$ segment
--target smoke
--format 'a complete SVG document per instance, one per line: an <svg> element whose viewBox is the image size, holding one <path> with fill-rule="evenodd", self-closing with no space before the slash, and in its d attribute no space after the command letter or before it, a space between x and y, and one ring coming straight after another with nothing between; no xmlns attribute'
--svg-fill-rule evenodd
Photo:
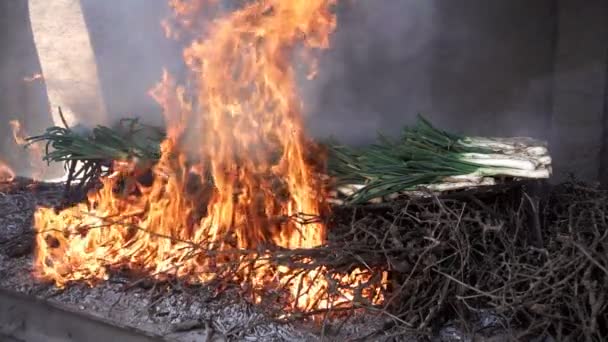
<svg viewBox="0 0 608 342"><path fill-rule="evenodd" d="M317 137L333 136L346 143L363 143L373 139L378 130L394 133L399 129L394 120L402 124L413 118L417 112L428 108L429 82L420 82L428 68L428 62L424 59L435 33L436 9L433 1L404 0L400 1L384 0L373 1L359 0L342 3L338 10L338 27L332 39L332 47L321 58L319 75L317 79L304 85L303 90L310 131Z"/></svg>
<svg viewBox="0 0 608 342"><path fill-rule="evenodd" d="M442 127L467 134L503 136L524 135L546 138L546 120L551 109L551 87L554 17L548 0L532 4L523 0L505 1L493 1L467 0L463 2L403 0L352 0L339 8L338 27L330 50L323 55L318 80L303 84L309 129L317 137L334 136L344 143L363 144L374 139L378 130L391 135L396 134L403 125L413 123L416 114L421 113Z"/></svg>
<svg viewBox="0 0 608 342"><path fill-rule="evenodd" d="M553 40L555 19L550 0L531 2L524 0L495 1L469 0L462 2L406 0L339 0L338 25L329 50L322 52L317 80L300 82L309 132L320 138L333 136L346 143L361 144L374 140L377 131L395 135L404 124L412 123L416 114L420 112L446 129L481 135L527 135L546 138L545 119L551 110L551 77L554 53ZM160 22L171 14L166 0L143 0L113 1L81 0L97 62L104 99L111 119L136 116L151 124L163 124L160 108L147 92L161 79L163 67L179 77L183 72L182 45L165 37ZM45 112L41 82L23 85L22 78L40 71L38 67L23 67L23 56L35 60L35 50L30 40L15 32L27 32L27 22L16 18L16 23L7 20L3 36L10 46L0 62L3 92L3 123L15 118L25 122L29 132L40 132L53 122L39 114ZM3 7L19 19L28 16L26 7L8 3ZM32 90L15 90L15 84L37 90ZM5 75L15 74L11 80Z"/></svg>
<svg viewBox="0 0 608 342"><path fill-rule="evenodd" d="M148 93L162 78L163 69L167 69L173 74L179 74L182 70L182 47L176 42L166 37L160 22L169 17L171 12L166 0L150 1L146 0L113 1L81 0L86 20L96 57L105 101L111 122L126 117L138 117L148 124L162 125L163 121L160 108Z"/></svg>
<svg viewBox="0 0 608 342"><path fill-rule="evenodd" d="M374 139L378 130L394 136L404 124L412 123L417 113L422 113L441 126L469 134L492 135L530 135L545 138L543 114L550 111L550 81L552 58L551 38L553 23L547 0L531 6L522 0L493 2L467 0L467 6L434 0L343 0L338 2L338 25L329 50L322 52L317 80L300 82L309 130L317 138L333 136L344 142L357 144L366 143ZM182 74L182 45L165 37L160 21L171 15L166 0L148 1L144 0L110 1L81 0L96 56L106 105L112 119L128 116L137 116L152 124L161 124L160 107L146 94L161 77L162 69L167 68L174 74Z"/></svg>
<svg viewBox="0 0 608 342"><path fill-rule="evenodd" d="M17 175L28 176L32 173L28 151L14 142L9 121L14 120L20 121L27 132L38 133L43 131L53 123L50 115L45 115L48 111L48 104L44 84L38 79L26 80L41 71L37 57L28 15L27 1L0 1L0 39L2 50L0 57L0 159L11 167Z"/></svg>
<svg viewBox="0 0 608 342"><path fill-rule="evenodd" d="M180 73L182 48L175 42L165 38L161 22L170 14L167 0L116 0L112 1L80 0L93 50L103 97L109 118L95 117L88 102L93 102L89 95L83 94L77 99L81 106L71 108L74 103L61 103L65 111L74 110L79 119L79 124L90 127L102 123L114 122L123 117L139 117L149 124L162 125L163 121L160 108L147 93L161 78L164 67L175 73ZM0 132L3 137L0 142L0 158L10 165L18 175L28 176L32 174L27 151L13 143L8 120L20 120L29 134L38 134L54 124L50 110L56 112L57 108L49 108L49 100L44 79L24 80L42 71L36 46L34 41L28 8L28 1L2 1L0 7L4 21L0 19L0 35L4 51L0 59L0 120ZM66 36L70 36L74 28L65 17L52 17L61 25L65 25ZM54 164L48 174L51 179L63 174L62 165ZM78 89L78 84L60 84L66 88ZM78 95L77 91L69 91L71 97ZM54 11L53 5L49 3L49 11Z"/></svg>

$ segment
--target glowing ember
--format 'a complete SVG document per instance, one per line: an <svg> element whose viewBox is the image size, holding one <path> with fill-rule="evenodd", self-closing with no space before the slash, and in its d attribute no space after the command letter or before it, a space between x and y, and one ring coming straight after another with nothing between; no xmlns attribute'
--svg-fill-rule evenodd
<svg viewBox="0 0 608 342"><path fill-rule="evenodd" d="M10 182L15 178L15 174L11 168L6 164L0 160L0 183L5 183Z"/></svg>
<svg viewBox="0 0 608 342"><path fill-rule="evenodd" d="M197 282L204 282L226 276L250 289L258 302L269 287L286 289L291 295L288 307L301 310L313 310L350 302L356 295L352 288L372 277L371 270L357 269L350 274L330 277L324 267L294 273L289 267L274 265L270 259L263 259L270 249L310 248L322 245L326 238L326 226L317 222L301 222L295 219L303 214L315 216L322 215L327 209L320 173L324 161L308 157L316 148L305 136L293 62L298 56L316 71L309 51L327 48L337 20L330 9L336 0L271 0L251 2L227 14L220 14L205 28L197 26L196 21L202 9L207 13L223 13L218 1L175 1L171 3L184 27L205 33L183 52L190 71L189 88L177 87L168 73L152 94L164 109L167 126L167 138L161 145L162 157L153 170L155 180L147 186L137 183L133 173L136 168L126 163L117 164L116 173L103 180L103 189L89 195L89 202L57 213L50 209L41 208L35 214L35 224L38 231L36 264L38 276L64 287L69 281L82 280L91 284L107 278L112 270L123 269L163 278L174 276ZM371 288L362 293L371 302L381 302L380 288ZM348 287L332 297L327 295L331 283Z"/></svg>

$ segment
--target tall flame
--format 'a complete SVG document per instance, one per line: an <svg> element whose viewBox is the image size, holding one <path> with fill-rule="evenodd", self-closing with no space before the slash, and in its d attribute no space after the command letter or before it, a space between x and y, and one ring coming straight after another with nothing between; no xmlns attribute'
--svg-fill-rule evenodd
<svg viewBox="0 0 608 342"><path fill-rule="evenodd" d="M278 284L291 292L295 309L310 309L329 306L329 299L320 297L329 286L322 267L303 273L287 276L289 268L246 258L240 251L255 251L258 256L274 246L290 249L316 247L326 240L326 227L318 222L301 222L294 218L304 215L319 216L326 210L325 197L319 173L323 163L322 155L314 155L315 147L305 136L302 119L302 106L298 93L294 61L303 61L315 71L311 51L327 48L337 20L331 10L336 0L265 0L250 2L225 15L218 0L171 0L176 15L186 29L205 33L184 51L184 59L190 70L188 87L179 86L167 72L152 94L163 107L167 125L167 137L161 146L162 157L154 168L154 181L149 187L136 183L129 187L123 182L126 175L133 176L133 164L117 162L115 174L102 180L104 188L90 195L88 204L81 204L56 214L50 209L41 208L35 214L35 224L38 231L36 264L39 277L54 280L60 287L73 280L85 280L92 284L107 277L113 268L122 267L162 278L169 274L203 282L217 277L223 263L251 264L248 268L238 268L235 278L261 290L268 284ZM355 285L369 278L368 270L357 270L336 281ZM201 12L218 14L206 28L196 23ZM377 300L381 294L371 289L367 294ZM354 293L342 293L341 298L352 298Z"/></svg>
<svg viewBox="0 0 608 342"><path fill-rule="evenodd" d="M217 227L238 227L237 236L240 247L252 247L271 238L280 245L288 248L317 246L323 242L325 232L322 225L307 225L299 235L294 229L284 229L279 236L267 236L268 224L262 220L254 219L259 211L277 215L292 215L298 213L318 214L323 197L312 170L304 158L308 143L304 134L301 118L301 105L297 93L295 75L291 60L299 42L310 48L327 48L328 38L335 25L335 19L329 8L333 1L324 0L278 1L280 0L255 2L215 22L210 30L208 39L195 43L185 51L185 58L198 82L198 100L207 115L202 134L201 154L211 161L211 172L219 191L209 213L220 221L214 222ZM284 181L288 195L286 208L277 203L276 191L268 181L267 175L273 175ZM235 192L240 192L239 201L232 201ZM256 203L262 199L266 203Z"/></svg>

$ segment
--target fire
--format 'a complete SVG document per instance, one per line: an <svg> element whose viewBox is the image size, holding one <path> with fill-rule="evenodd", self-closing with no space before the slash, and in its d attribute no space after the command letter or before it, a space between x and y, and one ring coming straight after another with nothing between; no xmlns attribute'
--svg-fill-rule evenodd
<svg viewBox="0 0 608 342"><path fill-rule="evenodd" d="M0 183L6 183L10 182L15 178L15 174L11 168L1 160L0 161Z"/></svg>
<svg viewBox="0 0 608 342"><path fill-rule="evenodd" d="M17 145L22 146L27 146L28 149L30 165L32 169L32 178L35 180L42 180L46 172L46 166L43 161L43 149L41 145L37 143L28 145L28 143L26 140L27 134L22 127L20 122L17 120L11 120L9 123L11 127L14 140Z"/></svg>
<svg viewBox="0 0 608 342"><path fill-rule="evenodd" d="M358 268L348 275L330 276L324 267L294 274L288 266L276 265L264 257L270 250L309 248L324 245L327 233L325 225L318 221L301 222L299 216L322 216L328 210L322 177L323 159L305 133L302 120L302 106L296 84L297 70L293 67L294 61L301 61L310 67L311 74L317 71L312 52L329 47L329 38L336 26L336 16L331 12L336 0L269 0L249 2L234 11L225 13L217 0L172 0L171 4L182 26L200 36L184 52L184 59L190 70L187 86L179 86L167 72L152 94L163 108L167 125L167 137L161 146L162 158L153 168L154 180L150 186L138 183L131 163L117 163L114 174L102 180L103 189L90 194L88 202L56 213L52 209L40 208L35 215L37 234L36 272L39 277L53 280L59 287L77 279L93 284L109 277L113 270L124 269L158 278L178 277L197 282L207 282L222 277L229 277L251 289L256 301L262 301L264 291L272 287L286 289L291 295L290 308L304 310L325 308L353 300L356 291L352 287L369 280L373 272ZM381 288L369 288L363 294L376 304L382 300ZM196 22L202 11L216 15L210 25L202 26ZM346 286L339 295L327 296L330 282Z"/></svg>

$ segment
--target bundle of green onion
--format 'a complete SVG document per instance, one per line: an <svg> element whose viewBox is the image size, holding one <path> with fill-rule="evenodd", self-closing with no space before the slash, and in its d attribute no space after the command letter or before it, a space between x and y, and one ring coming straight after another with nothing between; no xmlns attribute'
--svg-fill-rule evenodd
<svg viewBox="0 0 608 342"><path fill-rule="evenodd" d="M499 177L526 178L548 178L551 173L551 159L544 143L527 138L476 138L453 134L437 129L419 115L416 126L404 128L402 136L397 141L381 136L376 144L358 149L336 144L329 144L330 156L328 172L338 181L337 190L347 203L363 203L423 188L436 191L440 191L494 184L495 179ZM113 128L99 126L88 132L80 132L76 129L55 126L47 129L44 134L27 138L29 143L46 142L46 154L43 159L49 162L77 162L92 163L136 159L142 162L155 163L160 157L160 144L166 135L162 129L141 124L137 119L124 119Z"/></svg>
<svg viewBox="0 0 608 342"><path fill-rule="evenodd" d="M56 126L48 128L44 134L27 138L28 144L40 142L46 142L46 152L43 159L48 162L87 161L103 161L126 160L133 158L156 161L160 156L160 143L164 137L164 132L159 129L141 124L137 119L124 119L119 122L118 126L111 128L103 126L98 126L89 132L79 132L75 129Z"/></svg>
<svg viewBox="0 0 608 342"><path fill-rule="evenodd" d="M404 128L401 138L395 141L381 136L376 144L360 149L355 149L339 145L330 146L331 156L329 166L330 173L337 178L339 192L345 196L348 203L363 203L376 199L418 189L422 186L438 191L492 184L495 177L530 178L536 179L547 178L551 175L551 159L544 143L527 138L500 139L467 137L442 131L434 127L426 120L419 115L416 126Z"/></svg>

